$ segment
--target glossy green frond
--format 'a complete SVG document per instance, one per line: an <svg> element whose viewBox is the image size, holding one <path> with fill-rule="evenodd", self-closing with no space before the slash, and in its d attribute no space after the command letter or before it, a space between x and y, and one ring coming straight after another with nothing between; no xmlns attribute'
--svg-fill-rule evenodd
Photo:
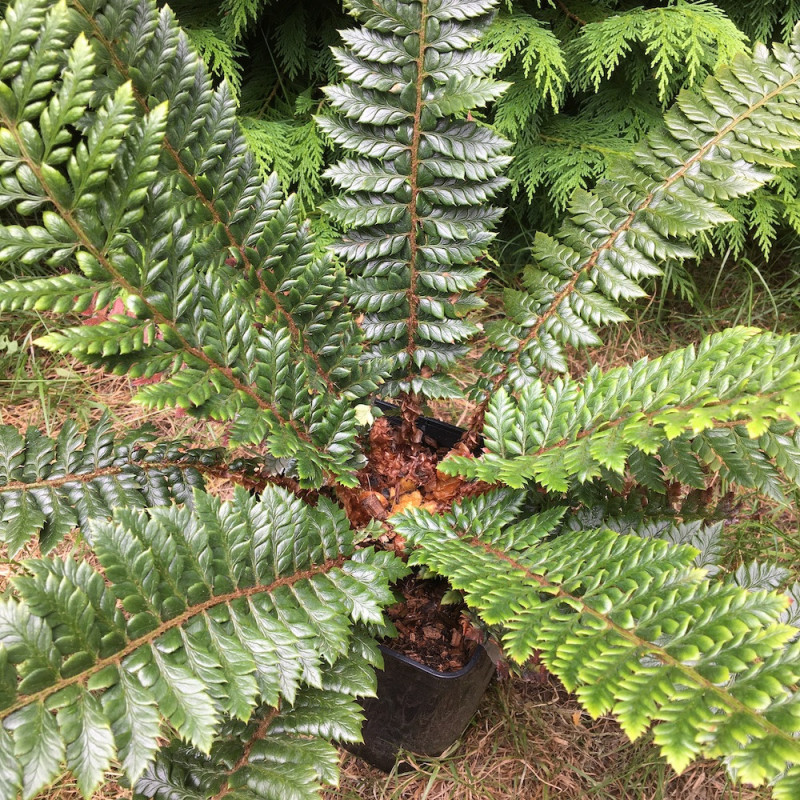
<svg viewBox="0 0 800 800"><path fill-rule="evenodd" d="M441 468L474 480L477 496L441 516L416 510L387 522L415 548L410 560L446 574L521 663L536 651L593 714L615 713L632 737L649 728L676 769L699 755L723 756L735 777L774 785L780 800L800 793L800 718L794 692L800 673L795 613L771 589L788 578L778 567L748 563L724 582L712 583L719 526L655 523L640 501L674 512L667 483L702 489L709 473L780 499L787 484L800 485L800 338L735 327L652 361L546 382L540 374L566 371L570 349L598 345L600 327L626 319L623 308L664 265L693 255L683 242L729 221L724 206L764 186L800 139L800 31L791 44L728 59L743 38L704 2L672 4L662 16L671 30L658 31L655 10L590 8L592 19L564 18L553 4L514 6L490 29L498 0L344 0L362 24L314 66L317 78L338 66L343 81L320 94L283 89L300 74L303 56L290 51L302 21L279 39L280 81L249 109L243 132L228 84L216 84L169 9L149 0L17 0L0 21L0 211L0 262L54 273L0 283L0 312L43 312L49 332L35 344L141 381L136 400L150 409L178 408L221 423L220 439L247 452L238 469L208 452L132 434L116 442L103 422L84 437L69 423L56 439L0 427L0 538L14 557L35 535L45 556L19 563L0 601L0 800L30 799L64 775L88 798L109 772L123 773L136 798L312 798L337 775L332 741L359 738L358 696L372 692L379 655L371 637L391 633L382 616L389 584L408 570L393 554L359 547L346 515L366 484L364 427L375 391L401 396L405 436L426 399L459 395L458 363L473 350L489 243L501 212L491 204L508 183L509 147L472 109L487 107L504 130L525 129L525 137L560 135L546 116L573 89L614 73L630 41L653 48L655 86L666 98L675 81L694 81L717 60L730 60L697 94L684 93L645 146L619 159L593 191L578 191L558 236L538 235L533 265L486 327L490 351L478 364L477 406L466 442ZM226 0L206 18L221 39L194 40L235 82L233 52L266 0ZM334 190L324 209L341 234L328 256L300 213L322 184L323 136L343 154L324 175ZM594 150L628 150L654 117L633 112L636 127L592 130ZM189 488L222 471L241 484L227 504ZM78 526L81 551L54 559L45 553ZM303 197L285 197L278 185L305 169ZM498 70L514 70L519 83L498 107L506 83L490 77ZM596 175L588 156L561 186ZM687 31L689 51L677 71L677 29ZM317 132L306 138L309 114L324 107ZM535 489L533 495L488 489L487 483ZM274 100L300 116L271 115ZM637 26L613 39L615 24ZM585 54L583 79L572 73Z"/></svg>
<svg viewBox="0 0 800 800"><path fill-rule="evenodd" d="M373 695L375 682L373 666L381 661L375 642L356 635L347 657L321 670L321 688L301 687L292 703L283 705L281 711L259 708L247 723L237 720L225 722L208 755L177 741L164 749L135 786L135 799L178 796L187 800L205 800L222 796L244 800L260 800L274 796L296 798L300 800L319 800L320 784L336 784L339 773L340 752L330 741L344 742L361 741L362 708L354 701L354 696Z"/></svg>
<svg viewBox="0 0 800 800"><path fill-rule="evenodd" d="M800 703L795 688L800 676L800 649L796 629L780 622L788 598L764 590L749 591L731 583L715 582L694 566L695 549L600 529L551 535L556 520L531 517L508 524L517 504L505 489L479 499L485 510L475 514L471 500L441 518L417 509L393 518L395 529L419 548L412 559L447 577L451 584L465 593L467 603L489 624L500 628L506 654L521 664L537 652L545 665L576 695L592 717L613 713L631 739L652 728L654 741L677 772L700 756L723 757L730 772L739 779L754 784L775 783L775 797L792 798L800 775Z"/></svg>
<svg viewBox="0 0 800 800"><path fill-rule="evenodd" d="M344 46L333 51L346 83L325 89L333 111L318 121L331 140L353 155L330 168L325 174L342 194L326 202L322 208L346 232L333 248L354 276L350 292L351 303L364 314L363 326L374 356L388 358L393 376L384 388L385 393L438 397L459 395L459 390L449 373L454 363L468 351L468 342L478 329L464 316L484 304L474 290L486 271L477 265L493 236L491 230L502 212L488 204L507 181L498 175L510 159L502 153L510 144L471 119L470 110L495 100L508 85L487 77L500 58L474 48L497 2L452 3L441 0L390 0L349 5L365 27L342 32Z"/></svg>
<svg viewBox="0 0 800 800"><path fill-rule="evenodd" d="M353 446L353 419L340 414L338 427L318 432L317 397L330 391L350 400L373 392L381 380L382 364L362 357L362 336L345 301L345 274L328 258L319 258L307 226L298 217L294 198L284 199L274 178L264 182L234 118L234 104L225 83L215 90L203 65L167 9L159 12L151 3L119 0L108 6L41 2L46 23L22 59L12 47L0 64L4 82L0 90L0 160L7 165L0 180L0 205L12 204L19 215L39 215L28 225L0 226L0 261L47 261L72 273L46 278L12 281L0 286L0 308L66 312L123 302L128 312L91 327L56 329L37 343L115 372L163 378L140 393L140 402L155 408L174 406L217 419L234 419L241 413L257 415L265 435L280 435L287 449L306 452L298 474L305 485L319 485L326 473L348 478L360 462ZM34 69L39 76L35 91L27 89Z"/></svg>
<svg viewBox="0 0 800 800"><path fill-rule="evenodd" d="M487 330L492 347L480 365L492 378L478 386L479 399L485 400L488 388L506 383L520 389L542 370L566 370L565 348L599 345L597 327L625 318L621 303L644 295L642 281L661 274L665 260L693 257L692 249L679 242L733 219L719 205L751 192L772 178L773 171L788 164L778 154L796 149L800 141L800 32L790 46L776 45L771 52L759 45L750 56L739 54L707 80L699 92L683 91L659 128L653 131L632 158L615 158L602 181L591 192L580 190L572 196L568 219L555 237L538 233L533 250L536 263L524 274L525 289L507 291L507 318Z"/></svg>
<svg viewBox="0 0 800 800"><path fill-rule="evenodd" d="M773 423L788 420L797 425L800 408L800 344L795 336L774 336L748 328L733 328L706 338L697 346L677 350L654 360L645 359L604 373L595 366L583 380L558 379L547 385L534 380L515 397L504 390L497 391L489 402L483 434L487 453L477 458L452 455L439 466L444 472L519 487L532 478L547 489L563 492L576 483L630 468L636 478L649 467L689 485L704 487L704 466L719 472L723 477L780 498L782 480L776 466L794 483L798 477L798 453L795 441Z"/></svg>
<svg viewBox="0 0 800 800"><path fill-rule="evenodd" d="M67 421L56 438L47 437L31 427L24 436L11 426L0 426L0 540L13 558L33 537L38 537L39 549L46 554L76 527L85 529L89 519L109 516L113 508L143 508L191 501L192 487L203 487L202 472L219 464L219 453L191 449L186 442L154 442L155 437L147 431L133 432L119 440L113 435L109 418L104 417L83 436L73 422Z"/></svg>
<svg viewBox="0 0 800 800"><path fill-rule="evenodd" d="M229 504L196 492L193 509L172 507L143 510L117 509L112 520L93 520L89 535L103 573L71 557L25 561L26 572L12 580L14 591L0 602L0 656L4 665L0 699L0 759L8 776L0 786L0 798L32 797L47 786L66 768L75 775L83 796L90 797L113 761L118 759L131 782L140 777L156 755L159 739L168 730L205 754L210 752L227 716L248 723L256 707L262 704L292 714L283 704L304 706L301 686L312 687L346 705L352 720L351 696L373 688L360 659L350 660L353 624L382 625L381 606L393 600L387 583L405 572L405 566L387 554L353 549L353 534L342 510L323 498L314 508L280 489L268 486L257 500L240 489ZM314 734L326 738L343 735L341 716L333 715L329 727ZM276 717L270 730L278 734L292 733L291 721L280 725ZM351 721L343 734L357 736L357 727Z"/></svg>

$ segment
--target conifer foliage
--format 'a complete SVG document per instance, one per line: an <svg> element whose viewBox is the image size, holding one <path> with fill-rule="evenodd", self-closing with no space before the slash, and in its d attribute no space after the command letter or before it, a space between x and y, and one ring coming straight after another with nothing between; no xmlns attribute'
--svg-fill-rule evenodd
<svg viewBox="0 0 800 800"><path fill-rule="evenodd" d="M517 267L524 263L524 249L517 246L533 227L552 232L564 215L575 189L591 187L615 161L660 124L662 110L685 88L698 89L712 72L740 52L748 53L756 42L789 41L800 14L797 0L771 0L753 4L730 0L652 0L646 4L632 0L541 2L537 0L505 0L478 46L498 57L496 77L513 84L486 112L501 135L513 141L513 159L506 173L512 183L502 202L514 208L503 221L501 258ZM310 116L319 109L319 87L339 79L329 45L338 43L337 29L343 27L342 0L187 2L170 3L196 43L210 68L239 86L239 116L248 139L264 167L277 172L284 187L295 187L305 209L323 196L320 170L335 154L314 131ZM699 238L704 246L731 247L738 256L754 239L766 255L779 236L798 233L800 216L796 170L787 169L776 182L749 196L723 204L734 220ZM328 232L323 220L316 219L317 230ZM250 57L235 55L245 48Z"/></svg>
<svg viewBox="0 0 800 800"><path fill-rule="evenodd" d="M0 283L0 310L35 309L50 316L49 333L36 344L120 374L152 378L135 397L148 408L177 408L225 424L232 444L250 447L247 463L136 431L114 439L105 421L84 437L69 423L56 438L0 428L0 538L13 555L36 536L43 555L21 562L0 602L0 800L37 795L67 770L87 798L113 768L140 798L310 798L337 776L333 741L359 739L356 698L372 691L390 584L408 569L395 555L362 546L380 523L356 532L346 514L366 459L356 411L379 390L404 398L408 421L425 399L456 394L450 370L471 348L484 253L499 211L488 204L504 182L507 143L470 113L505 88L487 76L498 58L473 46L497 5L493 0L350 0L364 27L345 33L335 56L347 81L327 90L333 110L319 124L346 156L329 174L338 189L325 208L349 232L325 256L274 178L264 180L237 123L230 89L214 82L170 12L146 0L16 0L0 24L0 206L13 209L19 221L0 226L0 261L50 264L54 275ZM614 712L633 737L653 723L657 743L678 770L700 754L724 757L734 777L773 785L780 800L798 796L797 631L780 621L787 599L767 590L751 591L694 567L695 550L632 534L649 529L644 519L622 532L559 519L581 486L620 487L620 475L656 493L670 479L701 488L711 473L773 495L800 484L800 340L738 327L651 361L546 382L544 372L564 368L564 347L594 340L666 258L690 254L681 241L728 219L716 203L757 189L784 163L769 153L800 145L800 33L791 44L738 57L695 94L684 93L633 163L620 161L610 181L574 197L570 219L557 237L541 236L525 291L508 293L506 315L491 330L470 438L486 447L478 457L463 447L441 465L448 473L513 487L483 492L441 514L413 511L388 521L416 547L410 558L446 575L505 642L509 657L522 662L536 649L592 714ZM223 502L201 491L205 473L239 475L234 499ZM74 313L119 302L128 310L93 326L74 326ZM67 557L46 553L75 528L78 547ZM519 518L537 502L545 511Z"/></svg>

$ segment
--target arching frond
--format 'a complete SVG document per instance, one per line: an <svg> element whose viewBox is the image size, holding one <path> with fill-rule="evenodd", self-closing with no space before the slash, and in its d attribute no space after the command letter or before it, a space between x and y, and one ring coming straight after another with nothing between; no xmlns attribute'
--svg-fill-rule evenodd
<svg viewBox="0 0 800 800"><path fill-rule="evenodd" d="M693 257L693 250L680 242L732 219L719 204L753 191L773 177L773 171L787 164L775 152L796 150L800 139L796 118L800 95L800 33L788 47L776 45L772 52L759 45L751 56L740 54L706 81L700 92L683 92L658 129L654 130L632 158L616 158L594 191L577 191L571 201L568 219L556 236L537 234L534 249L535 265L525 272L525 291L508 291L508 317L488 331L493 347L481 364L493 379L478 386L477 397L485 403L489 388L506 384L519 389L543 370L565 371L564 347L598 344L597 326L623 318L622 302L643 296L642 281L661 273L665 260Z"/></svg>
<svg viewBox="0 0 800 800"><path fill-rule="evenodd" d="M508 143L471 119L470 110L496 99L508 85L487 77L499 58L474 48L495 2L449 4L438 0L422 0L418 3L351 3L364 28L342 32L345 46L333 52L347 83L325 89L334 112L318 120L323 131L353 156L328 169L326 175L344 194L323 204L327 213L347 231L334 250L347 263L354 277L350 299L365 316L363 326L375 357L388 357L393 377L385 386L386 393L435 398L460 394L448 373L457 359L466 355L469 339L478 329L463 317L484 303L474 292L485 271L475 263L484 254L501 211L487 204L508 181L498 175L509 159L503 153Z"/></svg>
<svg viewBox="0 0 800 800"><path fill-rule="evenodd" d="M26 562L26 573L13 579L14 593L0 601L0 651L3 655L0 743L4 777L0 798L32 797L48 786L65 767L74 774L83 795L89 798L114 760L119 761L132 782L151 769L144 786L155 785L160 766L151 767L162 737L168 732L205 754L213 753L217 737L264 725L258 752L274 751L276 773L263 772L256 750L236 777L277 786L297 779L294 770L300 770L310 793L332 769L314 763L317 754L330 752L317 738L306 744L296 736L354 739L359 735L353 696L374 690L367 662L376 663L375 651L353 639L353 625L382 626L381 606L392 601L387 582L407 571L404 565L389 554L354 549L352 532L343 511L324 499L314 509L281 489L268 486L257 500L241 489L228 504L197 492L193 508L117 509L112 520L90 524L90 538L103 572L71 558L42 558ZM327 722L302 721L314 703L330 708Z"/></svg>
<svg viewBox="0 0 800 800"><path fill-rule="evenodd" d="M558 517L533 515L515 522L517 501L505 489L455 507L451 514L437 517L417 508L394 518L395 528L418 548L412 559L431 568L465 593L467 603L489 624L500 629L505 652L522 664L536 651L545 665L573 692L592 717L613 713L631 739L652 728L654 741L669 762L679 772L698 756L723 757L731 773L752 784L773 783L775 798L790 800L800 787L800 705L795 687L800 676L800 652L796 629L780 621L789 598L768 591L744 589L729 582L715 582L693 565L695 549L603 530L577 531L550 537Z"/></svg>

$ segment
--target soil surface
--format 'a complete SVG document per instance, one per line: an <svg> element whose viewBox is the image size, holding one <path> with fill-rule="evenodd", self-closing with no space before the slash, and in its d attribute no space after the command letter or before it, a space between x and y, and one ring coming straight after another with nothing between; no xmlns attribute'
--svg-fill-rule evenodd
<svg viewBox="0 0 800 800"><path fill-rule="evenodd" d="M351 523L357 528L374 519L384 522L383 533L370 543L405 557L405 541L392 529L391 516L411 507L437 512L449 511L453 504L471 495L485 493L490 487L486 484L445 475L437 470L437 465L450 451L465 455L470 451L461 443L452 448L444 447L417 428L410 434L399 421L383 417L375 421L368 434L366 466L358 473L360 488L340 496ZM398 630L398 637L383 643L392 649L439 672L457 671L468 663L483 635L463 614L464 603L442 605L441 600L450 587L444 579L422 580L412 574L394 587L404 599L386 611Z"/></svg>
<svg viewBox="0 0 800 800"><path fill-rule="evenodd" d="M340 497L351 522L355 527L361 527L373 519L383 521L409 507L418 507L433 512L448 511L453 503L471 495L485 493L490 487L485 483L447 476L437 470L437 465L450 452L466 455L470 452L462 443L452 448L440 446L436 441L416 430L410 438L400 425L392 424L387 417L381 417L371 427L366 445L367 463L358 474L360 488ZM389 530L389 540L394 538L393 531Z"/></svg>
<svg viewBox="0 0 800 800"><path fill-rule="evenodd" d="M395 587L405 600L388 608L386 612L398 630L398 638L385 640L383 644L400 653L440 672L457 671L466 665L483 637L482 632L475 628L463 614L465 607L463 603L442 605L441 600L450 587L444 579L422 580L411 574Z"/></svg>

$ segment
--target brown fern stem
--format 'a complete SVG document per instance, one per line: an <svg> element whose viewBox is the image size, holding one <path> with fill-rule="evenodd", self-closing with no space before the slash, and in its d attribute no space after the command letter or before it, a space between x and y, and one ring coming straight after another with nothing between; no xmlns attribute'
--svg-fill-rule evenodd
<svg viewBox="0 0 800 800"><path fill-rule="evenodd" d="M588 23L569 9L561 0L555 0L556 4L567 17L574 22L580 26L584 26Z"/></svg>
<svg viewBox="0 0 800 800"><path fill-rule="evenodd" d="M414 356L416 349L416 337L418 326L418 311L419 301L417 289L419 245L418 234L421 223L417 208L419 189L419 150L421 139L421 117L423 109L422 91L424 78L424 58L426 49L425 34L427 18L427 0L421 0L421 18L419 30L419 53L415 60L416 68L416 102L412 122L412 135L410 147L410 164L409 183L411 195L408 205L410 220L409 245L409 287L406 293L408 305L407 341L406 352L408 360L408 380L414 377ZM402 400L404 428L409 436L413 433L415 421L421 412L419 400L412 392Z"/></svg>
<svg viewBox="0 0 800 800"><path fill-rule="evenodd" d="M50 479L43 479L31 482L13 481L0 485L0 495L11 492L28 491L39 489L56 489L68 484L80 483L85 484L100 478L117 476L134 466L144 470L193 469L206 476L212 476L220 479L235 480L237 484L249 489L259 490L270 484L282 487L294 494L303 497L309 493L305 490L301 489L297 481L287 476L256 473L246 470L233 470L224 463L206 464L182 459L151 461L131 461L121 464L93 470L77 474L70 474Z"/></svg>
<svg viewBox="0 0 800 800"><path fill-rule="evenodd" d="M229 794L235 788L230 785L230 778L237 772L248 764L252 750L256 743L264 739L272 723L280 713L280 704L278 707L270 710L259 723L257 728L252 737L245 746L242 755L237 761L232 768L227 771L225 779L219 790L210 800L221 800Z"/></svg>

